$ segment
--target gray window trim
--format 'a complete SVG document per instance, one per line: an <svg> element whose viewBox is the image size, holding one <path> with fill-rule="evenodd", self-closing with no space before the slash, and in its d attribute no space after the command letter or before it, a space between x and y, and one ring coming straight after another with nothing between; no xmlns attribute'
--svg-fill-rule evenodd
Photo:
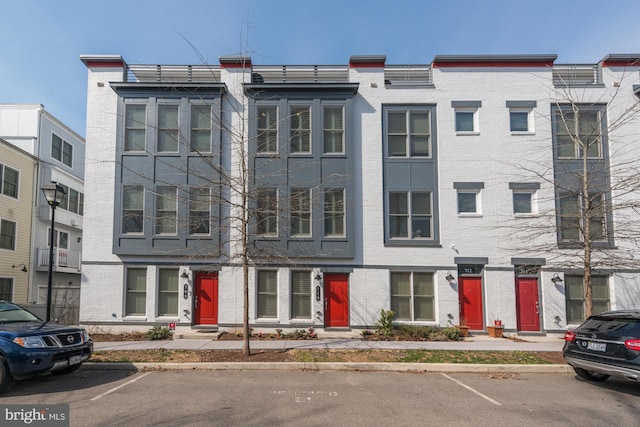
<svg viewBox="0 0 640 427"><path fill-rule="evenodd" d="M511 258L511 264L514 265L522 265L537 266L541 266L546 264L546 259L544 258Z"/></svg>
<svg viewBox="0 0 640 427"><path fill-rule="evenodd" d="M454 182L453 185L454 189L459 190L480 190L485 188L484 183L485 182Z"/></svg>
<svg viewBox="0 0 640 427"><path fill-rule="evenodd" d="M519 190L539 190L541 187L540 183L531 182L529 183L524 182L520 183L516 182L510 182L509 185L509 189L518 191Z"/></svg>
<svg viewBox="0 0 640 427"><path fill-rule="evenodd" d="M480 108L482 105L482 101L451 101L451 107L454 108Z"/></svg>
<svg viewBox="0 0 640 427"><path fill-rule="evenodd" d="M485 265L489 263L488 257L454 257L454 263L458 265L462 264L475 265Z"/></svg>
<svg viewBox="0 0 640 427"><path fill-rule="evenodd" d="M537 107L537 101L506 101L506 107L509 108L533 108Z"/></svg>

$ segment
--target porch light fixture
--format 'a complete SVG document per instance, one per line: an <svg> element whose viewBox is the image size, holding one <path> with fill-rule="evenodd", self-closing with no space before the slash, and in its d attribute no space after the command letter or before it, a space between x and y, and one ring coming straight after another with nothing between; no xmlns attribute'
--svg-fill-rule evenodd
<svg viewBox="0 0 640 427"><path fill-rule="evenodd" d="M563 282L562 278L559 277L558 273L554 273L552 278L551 279L552 282L557 285L561 284Z"/></svg>
<svg viewBox="0 0 640 427"><path fill-rule="evenodd" d="M183 271L180 276L181 278L188 279L189 277L189 275L186 270L183 270Z"/></svg>
<svg viewBox="0 0 640 427"><path fill-rule="evenodd" d="M28 271L25 264L23 262L22 264L16 265L12 265L12 268L14 268L22 266L21 270L22 272L26 272Z"/></svg>
<svg viewBox="0 0 640 427"><path fill-rule="evenodd" d="M455 280L454 276L452 275L450 271L446 274L448 275L444 278L448 281L451 282Z"/></svg>
<svg viewBox="0 0 640 427"><path fill-rule="evenodd" d="M52 279L54 255L54 246L55 210L57 206L58 206L66 194L64 188L60 185L54 182L44 185L41 189L45 197L47 202L51 208L51 215L50 238L48 273L47 295L46 322L49 322L51 318L52 290Z"/></svg>

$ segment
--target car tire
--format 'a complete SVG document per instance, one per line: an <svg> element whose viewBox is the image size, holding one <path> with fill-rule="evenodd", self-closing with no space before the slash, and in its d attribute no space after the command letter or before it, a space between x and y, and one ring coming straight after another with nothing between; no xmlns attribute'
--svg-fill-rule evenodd
<svg viewBox="0 0 640 427"><path fill-rule="evenodd" d="M601 382L607 380L610 376L610 375L598 373L593 371L586 370L581 368L573 367L574 371L581 377L587 380L595 382Z"/></svg>
<svg viewBox="0 0 640 427"><path fill-rule="evenodd" d="M56 375L65 375L74 372L80 368L81 364L75 364L77 365L72 365L60 370L52 371L51 370L51 374Z"/></svg>
<svg viewBox="0 0 640 427"><path fill-rule="evenodd" d="M5 359L0 356L0 393L3 393L9 390L12 386L14 382L13 377L12 377Z"/></svg>

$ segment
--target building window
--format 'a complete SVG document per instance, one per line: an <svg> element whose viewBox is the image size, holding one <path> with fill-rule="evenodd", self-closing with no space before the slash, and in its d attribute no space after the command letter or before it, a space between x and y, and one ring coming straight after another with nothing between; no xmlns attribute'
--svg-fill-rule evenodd
<svg viewBox="0 0 640 427"><path fill-rule="evenodd" d="M295 106L290 108L290 153L311 153L311 146L310 107L308 106Z"/></svg>
<svg viewBox="0 0 640 427"><path fill-rule="evenodd" d="M189 234L210 234L210 208L211 204L210 189L206 187L191 187L189 197Z"/></svg>
<svg viewBox="0 0 640 427"><path fill-rule="evenodd" d="M395 314L396 320L421 321L431 321L435 320L435 302L433 278L433 273L402 272L404 273L391 273L391 309Z"/></svg>
<svg viewBox="0 0 640 427"><path fill-rule="evenodd" d="M258 276L257 291L257 318L277 318L277 271L271 270L261 270L257 272Z"/></svg>
<svg viewBox="0 0 640 427"><path fill-rule="evenodd" d="M78 213L79 207L79 193L77 190L71 189L69 190L68 201L69 199L68 206L68 210L75 213Z"/></svg>
<svg viewBox="0 0 640 427"><path fill-rule="evenodd" d="M132 105L126 105L125 116L125 132L124 151L145 151L146 143L146 105Z"/></svg>
<svg viewBox="0 0 640 427"><path fill-rule="evenodd" d="M533 132L533 110L537 105L537 101L506 101L506 107L509 108L510 130L513 133L529 133Z"/></svg>
<svg viewBox="0 0 640 427"><path fill-rule="evenodd" d="M58 206L58 208L66 210L68 210L69 193L70 193L69 187L63 184L58 184L59 186L63 188L64 192L65 193Z"/></svg>
<svg viewBox="0 0 640 427"><path fill-rule="evenodd" d="M13 278L0 278L0 301L4 301L11 302L13 301Z"/></svg>
<svg viewBox="0 0 640 427"><path fill-rule="evenodd" d="M158 105L157 141L158 152L178 152L179 124L179 109L177 105Z"/></svg>
<svg viewBox="0 0 640 427"><path fill-rule="evenodd" d="M177 234L177 191L176 187L165 186L167 187L158 187L156 197L156 234Z"/></svg>
<svg viewBox="0 0 640 427"><path fill-rule="evenodd" d="M529 192L513 192L513 211L514 215L532 214L532 204L533 194Z"/></svg>
<svg viewBox="0 0 640 427"><path fill-rule="evenodd" d="M2 249L14 251L16 248L16 222L11 221L3 219L0 219L0 249Z"/></svg>
<svg viewBox="0 0 640 427"><path fill-rule="evenodd" d="M432 235L431 192L389 192L389 234L391 238L431 239Z"/></svg>
<svg viewBox="0 0 640 427"><path fill-rule="evenodd" d="M19 172L16 170L5 165L0 164L0 193L6 196L18 199L19 176Z"/></svg>
<svg viewBox="0 0 640 427"><path fill-rule="evenodd" d="M341 237L345 236L345 214L344 193L344 189L332 189L325 192L324 209L324 235L327 237Z"/></svg>
<svg viewBox="0 0 640 427"><path fill-rule="evenodd" d="M600 192L599 194L591 194L580 203L580 196L576 194L564 194L559 196L559 226L560 240L564 242L574 242L581 241L584 237L584 233L586 228L582 221L589 220L589 232L591 241L602 241L607 239L606 230L605 209L603 196Z"/></svg>
<svg viewBox="0 0 640 427"><path fill-rule="evenodd" d="M311 319L311 271L293 271L291 274L291 319Z"/></svg>
<svg viewBox="0 0 640 427"><path fill-rule="evenodd" d="M259 153L273 153L277 152L278 144L278 130L277 107L273 106L258 107L257 151Z"/></svg>
<svg viewBox="0 0 640 427"><path fill-rule="evenodd" d="M146 313L146 269L130 269L132 268L126 270L126 303L125 314L128 316L144 316Z"/></svg>
<svg viewBox="0 0 640 427"><path fill-rule="evenodd" d="M68 249L69 235L67 232L56 230L54 230L54 246L63 249ZM51 241L50 243L51 236L51 230L49 227L47 232L48 240L48 246L51 247Z"/></svg>
<svg viewBox="0 0 640 427"><path fill-rule="evenodd" d="M132 233L143 233L144 197L144 190L142 186L123 186L123 211L122 215L123 227L123 234Z"/></svg>
<svg viewBox="0 0 640 427"><path fill-rule="evenodd" d="M277 206L277 189L259 189L257 192L257 207L256 218L257 234L265 236L277 236L278 213Z"/></svg>
<svg viewBox="0 0 640 427"><path fill-rule="evenodd" d="M388 111L387 116L387 135L388 157L428 157L431 155L430 150L430 128L429 111Z"/></svg>
<svg viewBox="0 0 640 427"><path fill-rule="evenodd" d="M158 316L178 316L178 287L179 269L159 269L158 302Z"/></svg>
<svg viewBox="0 0 640 427"><path fill-rule="evenodd" d="M478 118L478 111L481 106L481 101L451 101L451 105L455 112L455 133L464 134L478 133L479 129Z"/></svg>
<svg viewBox="0 0 640 427"><path fill-rule="evenodd" d="M291 211L290 215L291 227L291 236L311 236L311 189L299 189L291 191Z"/></svg>
<svg viewBox="0 0 640 427"><path fill-rule="evenodd" d="M585 296L583 276L579 275L564 275L566 304L567 323L580 323L585 320ZM593 313L596 314L609 310L609 297L608 276L598 276L594 275L592 278L592 291Z"/></svg>
<svg viewBox="0 0 640 427"><path fill-rule="evenodd" d="M58 136L52 133L52 139L51 156L55 159L70 167L72 166L73 146Z"/></svg>
<svg viewBox="0 0 640 427"><path fill-rule="evenodd" d="M463 190L458 190L457 196L458 204L458 214L480 214L478 201L479 195L479 191Z"/></svg>
<svg viewBox="0 0 640 427"><path fill-rule="evenodd" d="M208 153L212 151L211 134L212 124L211 107L207 105L191 105L191 131L190 148L191 152L204 153Z"/></svg>
<svg viewBox="0 0 640 427"><path fill-rule="evenodd" d="M344 153L344 114L342 106L326 106L323 110L323 129L323 145L325 154L340 154Z"/></svg>
<svg viewBox="0 0 640 427"><path fill-rule="evenodd" d="M602 158L602 117L601 110L587 107L579 107L578 111L574 112L569 105L555 109L553 117L554 134L556 139L556 154L558 158L582 158L585 150L588 158Z"/></svg>

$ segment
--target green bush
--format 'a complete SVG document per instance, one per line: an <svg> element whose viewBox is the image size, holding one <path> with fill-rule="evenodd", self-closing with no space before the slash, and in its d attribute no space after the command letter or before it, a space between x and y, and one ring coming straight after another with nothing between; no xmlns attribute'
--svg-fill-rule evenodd
<svg viewBox="0 0 640 427"><path fill-rule="evenodd" d="M393 322L395 314L392 310L387 310L381 309L380 316L377 325L377 330L379 335L386 336L392 336L394 327Z"/></svg>
<svg viewBox="0 0 640 427"><path fill-rule="evenodd" d="M148 331L144 335L147 340L164 340L170 338L172 334L171 330L165 326L155 326Z"/></svg>

